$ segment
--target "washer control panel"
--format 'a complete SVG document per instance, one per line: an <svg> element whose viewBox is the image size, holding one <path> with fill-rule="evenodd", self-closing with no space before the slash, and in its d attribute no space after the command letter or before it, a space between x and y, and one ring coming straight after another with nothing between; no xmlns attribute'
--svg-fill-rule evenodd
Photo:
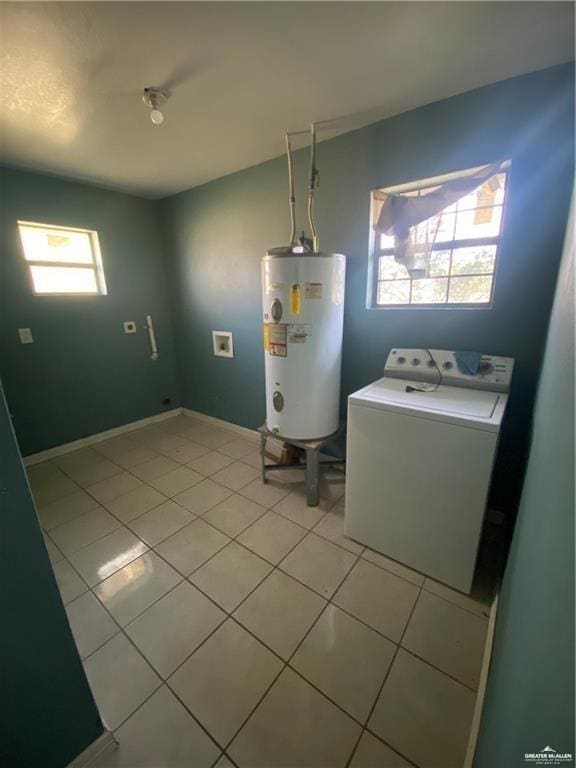
<svg viewBox="0 0 576 768"><path fill-rule="evenodd" d="M384 374L391 377L436 383L441 379L442 384L505 392L509 390L514 366L514 359L471 352L460 352L432 349L414 349L394 348L389 353L384 370Z"/></svg>

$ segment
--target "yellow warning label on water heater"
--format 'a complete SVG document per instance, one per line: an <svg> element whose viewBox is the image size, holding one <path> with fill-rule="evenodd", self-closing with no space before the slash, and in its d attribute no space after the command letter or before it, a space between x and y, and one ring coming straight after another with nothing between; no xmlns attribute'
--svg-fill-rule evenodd
<svg viewBox="0 0 576 768"><path fill-rule="evenodd" d="M269 324L265 323L263 327L264 343L265 350L272 356L281 357L287 357L287 325L277 323Z"/></svg>
<svg viewBox="0 0 576 768"><path fill-rule="evenodd" d="M293 284L291 288L291 313L294 315L299 315L301 311L301 290L299 284Z"/></svg>

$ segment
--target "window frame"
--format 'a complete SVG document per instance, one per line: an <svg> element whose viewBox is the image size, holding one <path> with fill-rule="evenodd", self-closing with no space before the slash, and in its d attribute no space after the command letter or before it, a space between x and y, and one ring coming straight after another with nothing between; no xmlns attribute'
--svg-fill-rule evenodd
<svg viewBox="0 0 576 768"><path fill-rule="evenodd" d="M498 173L504 173L506 177L500 231L498 235L480 238L457 239L436 243L431 246L431 251L441 251L450 250L450 264L448 274L436 276L447 280L447 297L452 277L475 277L492 275L492 282L489 302L445 302L381 304L377 301L379 283L384 282L379 279L381 257L393 256L393 249L379 247L380 235L376 232L373 224L375 199L374 192L381 191L398 193L429 189L447 181L458 178L465 178L484 167L479 166L420 180L397 185L377 187L371 193L370 220L370 239L369 270L367 292L367 308L376 310L417 309L474 309L479 310L492 309L493 305L496 281L500 260L500 252L506 227L510 180L511 162L507 159L502 165ZM492 273L483 273L451 275L453 253L456 249L483 245L496 247L494 258L494 268ZM410 298L413 290L413 280L407 277L410 283Z"/></svg>
<svg viewBox="0 0 576 768"><path fill-rule="evenodd" d="M27 268L28 281L31 292L34 296L45 297L95 297L108 295L98 234L97 230L58 224L36 222L25 220L17 220L17 225L23 260ZM49 260L43 259L28 259L22 235L21 227L35 228L48 231L52 230L55 234L78 233L88 235L90 245L91 261L87 262ZM94 273L97 290L93 292L75 291L36 291L31 267L48 267L82 269L87 269Z"/></svg>

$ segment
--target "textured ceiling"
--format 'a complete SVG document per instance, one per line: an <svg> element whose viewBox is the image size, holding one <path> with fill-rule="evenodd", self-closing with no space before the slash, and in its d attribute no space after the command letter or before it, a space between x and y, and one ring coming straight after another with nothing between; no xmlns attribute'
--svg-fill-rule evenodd
<svg viewBox="0 0 576 768"><path fill-rule="evenodd" d="M1 60L0 158L5 162L157 197L190 187L277 156L283 151L283 131L305 128L310 121L355 114L337 124L325 137L479 86L573 59L573 4L541 2L261 2L193 2L33 3L1 2ZM153 126L141 98L143 88L154 84L171 90L162 127Z"/></svg>

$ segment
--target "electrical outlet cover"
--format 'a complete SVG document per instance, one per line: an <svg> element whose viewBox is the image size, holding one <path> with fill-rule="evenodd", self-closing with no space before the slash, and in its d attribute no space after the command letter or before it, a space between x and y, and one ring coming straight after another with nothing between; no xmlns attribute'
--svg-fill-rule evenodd
<svg viewBox="0 0 576 768"><path fill-rule="evenodd" d="M21 344L32 344L34 341L32 334L31 328L18 328L18 332Z"/></svg>

